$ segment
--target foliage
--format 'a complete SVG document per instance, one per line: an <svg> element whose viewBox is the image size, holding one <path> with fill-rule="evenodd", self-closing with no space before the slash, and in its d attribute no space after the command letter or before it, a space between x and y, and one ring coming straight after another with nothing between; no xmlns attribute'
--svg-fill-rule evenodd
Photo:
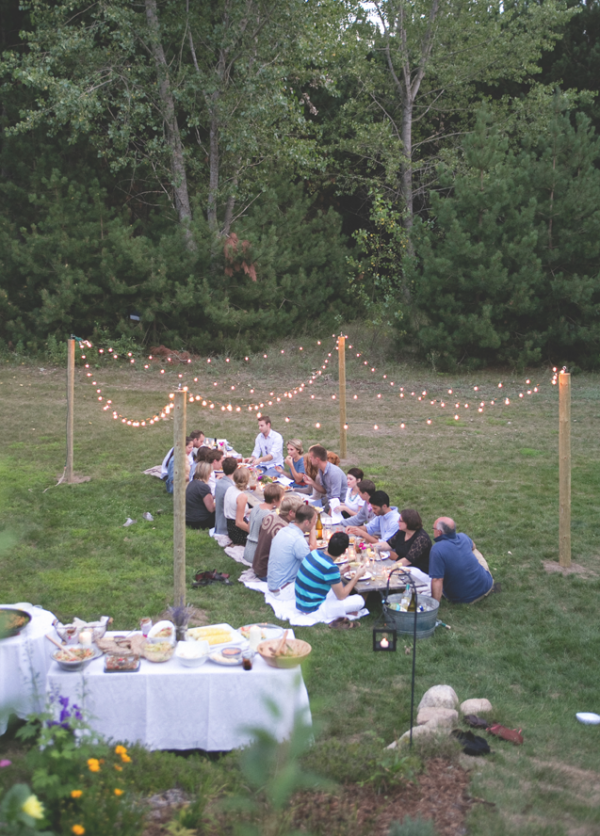
<svg viewBox="0 0 600 836"><path fill-rule="evenodd" d="M14 784L4 795L0 801L0 828L5 836L28 836L33 833L41 833L41 836L53 836L49 831L41 831L40 826L45 815L44 809L37 798L25 784Z"/></svg>
<svg viewBox="0 0 600 836"><path fill-rule="evenodd" d="M574 361L584 367L595 367L600 361L600 331L596 325L600 302L600 174L600 143L586 117L578 113L573 123L557 97L553 114L544 132L523 134L520 149L514 154L486 112L481 111L475 131L464 143L465 168L455 174L446 168L441 175L449 193L432 195L431 221L418 224L414 238L416 258L409 263L408 273L415 285L415 303L420 315L414 331L424 355L440 357L440 366L448 368L463 362L472 367L503 361L521 367L543 359L551 362Z"/></svg>
<svg viewBox="0 0 600 836"><path fill-rule="evenodd" d="M45 814L54 829L92 836L104 836L109 832L132 836L142 833L143 815L132 800L127 772L132 759L124 746L118 745L113 748L95 738L77 706L70 706L68 698L56 697L51 700L59 714L56 720L54 710L33 717L18 733L19 738L34 743L27 755L28 766L32 773L32 786L44 802Z"/></svg>

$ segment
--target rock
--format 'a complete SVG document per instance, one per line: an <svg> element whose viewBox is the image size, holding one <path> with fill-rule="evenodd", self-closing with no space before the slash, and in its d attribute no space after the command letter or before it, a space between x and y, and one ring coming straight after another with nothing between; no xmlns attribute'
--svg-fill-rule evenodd
<svg viewBox="0 0 600 836"><path fill-rule="evenodd" d="M418 707L419 712L423 708L444 708L455 709L458 705L458 698L453 688L447 685L437 685L429 689L424 695Z"/></svg>
<svg viewBox="0 0 600 836"><path fill-rule="evenodd" d="M413 726L412 733L413 740L423 737L433 736L443 730L437 724L432 721L429 722L422 725ZM401 736L397 742L400 744L404 741L409 741L410 737L410 729Z"/></svg>
<svg viewBox="0 0 600 836"><path fill-rule="evenodd" d="M469 699L463 702L460 706L460 710L463 715L470 714L474 714L478 715L482 713L487 713L492 711L492 706L489 700L484 698L482 699Z"/></svg>
<svg viewBox="0 0 600 836"><path fill-rule="evenodd" d="M452 727L458 722L458 711L448 708L438 708L426 707L419 710L417 717L417 724L420 725L429 723L433 723L437 726Z"/></svg>

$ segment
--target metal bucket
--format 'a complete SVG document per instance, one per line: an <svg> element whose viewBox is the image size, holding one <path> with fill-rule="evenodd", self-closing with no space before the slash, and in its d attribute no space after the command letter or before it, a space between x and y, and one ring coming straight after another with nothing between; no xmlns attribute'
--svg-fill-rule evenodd
<svg viewBox="0 0 600 836"><path fill-rule="evenodd" d="M434 633L438 614L439 602L432 597L422 594L417 594L417 606L422 605L428 609L423 612L418 612L416 617L417 627L416 635L417 639L429 637ZM414 612L404 612L391 609L388 605L400 603L405 593L389 595L387 602L383 602L383 609L387 621L395 626L397 633L413 635L415 616Z"/></svg>

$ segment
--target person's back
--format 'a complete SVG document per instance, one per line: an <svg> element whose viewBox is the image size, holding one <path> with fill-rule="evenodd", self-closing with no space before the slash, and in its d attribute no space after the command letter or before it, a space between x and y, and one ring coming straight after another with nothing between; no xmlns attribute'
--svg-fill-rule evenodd
<svg viewBox="0 0 600 836"><path fill-rule="evenodd" d="M258 536L252 564L253 571L258 578L262 580L266 580L268 572L268 567L270 551L273 539L279 531L288 525L288 521L275 512L268 512L262 520Z"/></svg>
<svg viewBox="0 0 600 836"><path fill-rule="evenodd" d="M492 575L479 562L473 551L473 542L466 534L454 532L444 533L437 537L431 549L429 561L429 574L432 579L437 578L443 578L443 594L451 603L470 603L487 594L493 585Z"/></svg>
<svg viewBox="0 0 600 836"><path fill-rule="evenodd" d="M306 554L310 551L304 538L304 534L296 523L292 523L278 532L273 539L271 546L268 565L267 579L269 591L278 591L295 580L301 561Z"/></svg>

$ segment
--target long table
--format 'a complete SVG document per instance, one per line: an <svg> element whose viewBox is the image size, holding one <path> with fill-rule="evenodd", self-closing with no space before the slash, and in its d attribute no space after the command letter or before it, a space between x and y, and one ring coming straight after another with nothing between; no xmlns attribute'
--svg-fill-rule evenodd
<svg viewBox="0 0 600 836"><path fill-rule="evenodd" d="M253 739L252 726L268 729L280 742L290 736L296 715L300 713L305 724L311 725L309 699L300 668L282 670L270 668L257 653L251 672L238 667L226 668L209 661L198 668L186 668L174 657L166 663L152 663L142 658L140 671L132 673L104 673L104 657L93 660L80 672L65 672L53 661L47 677L47 691L60 693L85 710L92 728L107 738L130 743L137 742L150 749L228 751L248 744ZM275 712L269 705L269 700L277 707Z"/></svg>

